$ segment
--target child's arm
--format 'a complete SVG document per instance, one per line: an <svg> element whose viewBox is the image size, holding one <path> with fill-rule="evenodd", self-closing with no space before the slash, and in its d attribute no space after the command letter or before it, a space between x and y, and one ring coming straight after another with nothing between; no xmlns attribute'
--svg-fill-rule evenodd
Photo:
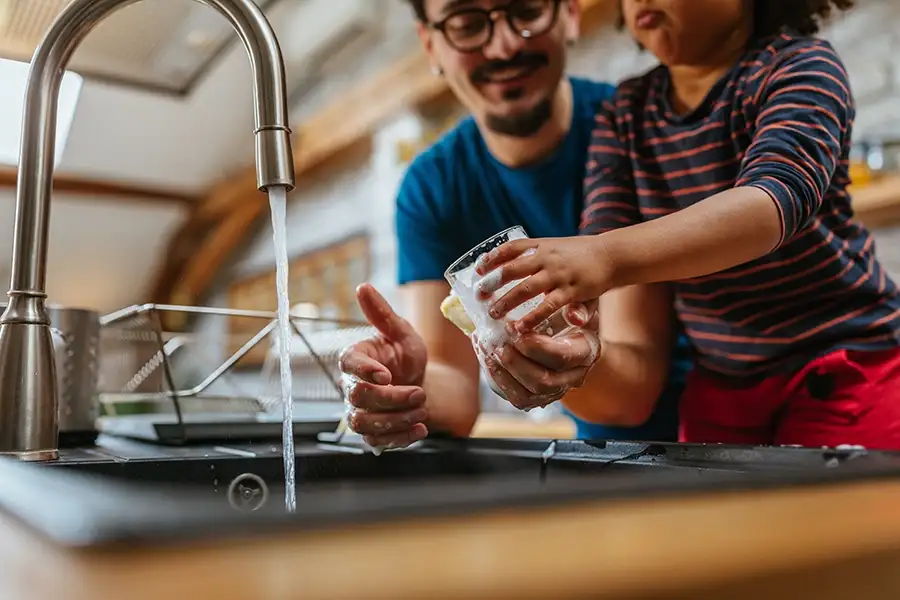
<svg viewBox="0 0 900 600"><path fill-rule="evenodd" d="M775 66L759 90L754 139L743 160L743 166L735 187L665 217L590 237L515 241L490 253L480 268L486 273L502 265L502 282L532 276L494 303L498 317L538 294L547 293L543 303L519 322L520 330L532 329L563 305L592 298L617 287L698 277L731 268L768 254L804 228L816 217L835 171L854 114L848 78L837 56L825 42L811 41ZM607 207L602 214L613 214Z"/></svg>

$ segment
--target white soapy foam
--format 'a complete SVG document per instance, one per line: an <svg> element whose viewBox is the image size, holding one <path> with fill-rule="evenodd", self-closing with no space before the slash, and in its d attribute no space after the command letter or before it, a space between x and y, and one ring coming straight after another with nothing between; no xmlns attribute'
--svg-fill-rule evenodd
<svg viewBox="0 0 900 600"><path fill-rule="evenodd" d="M491 295L493 295L501 286L503 270L502 267L492 271L476 282L475 287L476 292Z"/></svg>
<svg viewBox="0 0 900 600"><path fill-rule="evenodd" d="M456 282L454 286L454 292L458 295L463 306L475 325L477 335L487 350L492 353L512 340L506 330L506 324L519 319L538 306L543 299L543 294L526 302L512 310L504 319L500 320L493 319L488 313L489 307L494 298L499 298L517 285L521 280L512 281L495 290L492 296L485 300L479 300L478 295L479 284L484 288L495 287L499 284L500 270L496 270L482 278L475 272L475 265L471 265L456 274Z"/></svg>
<svg viewBox="0 0 900 600"><path fill-rule="evenodd" d="M590 366L598 359L601 346L598 335L578 326L570 326L558 334L559 341L571 346L573 342L569 336L573 333L580 332L589 346L589 351L583 366Z"/></svg>
<svg viewBox="0 0 900 600"><path fill-rule="evenodd" d="M345 404L345 407L349 414L354 408L349 400L352 393L354 391L361 381L357 376L346 373L342 373L341 378L341 387Z"/></svg>
<svg viewBox="0 0 900 600"><path fill-rule="evenodd" d="M593 333L584 331L583 334L590 347L590 352L586 364L591 365L598 360L600 349L600 344L599 337Z"/></svg>

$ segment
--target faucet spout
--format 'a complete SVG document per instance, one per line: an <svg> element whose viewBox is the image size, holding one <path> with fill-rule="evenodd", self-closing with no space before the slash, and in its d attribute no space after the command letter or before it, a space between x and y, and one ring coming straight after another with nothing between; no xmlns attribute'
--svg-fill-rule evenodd
<svg viewBox="0 0 900 600"><path fill-rule="evenodd" d="M47 252L59 86L67 63L79 44L96 25L116 10L140 0L73 0L57 17L35 51L26 88L19 165L9 302L0 320L0 454L12 455L24 460L51 460L58 457L58 405L54 357L49 318L45 307ZM264 191L271 187L294 188L295 178L288 115L284 65L281 50L273 30L261 9L251 0L196 0L215 9L229 21L242 41L249 56L253 77L257 186Z"/></svg>

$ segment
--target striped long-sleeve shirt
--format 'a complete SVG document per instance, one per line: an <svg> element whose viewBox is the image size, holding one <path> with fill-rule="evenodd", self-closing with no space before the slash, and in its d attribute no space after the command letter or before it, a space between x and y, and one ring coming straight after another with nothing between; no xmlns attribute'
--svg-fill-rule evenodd
<svg viewBox="0 0 900 600"><path fill-rule="evenodd" d="M614 98L598 114L588 159L582 233L593 234L665 216L735 186L755 186L768 192L779 209L783 234L779 246L764 257L715 274L674 283L676 308L697 354L698 365L708 371L734 378L758 379L779 371L793 369L814 357L841 348L857 350L883 349L897 346L900 323L900 294L877 260L872 235L854 219L848 192L848 158L854 107L845 68L829 43L816 39L783 35L753 43L741 61L714 86L700 107L686 115L676 115L668 101L668 71L662 66L620 85Z"/></svg>

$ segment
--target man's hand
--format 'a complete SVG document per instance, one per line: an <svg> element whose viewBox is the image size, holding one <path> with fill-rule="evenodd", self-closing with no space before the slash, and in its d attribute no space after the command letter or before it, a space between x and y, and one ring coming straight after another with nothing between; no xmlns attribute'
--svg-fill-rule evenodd
<svg viewBox="0 0 900 600"><path fill-rule="evenodd" d="M566 321L577 328L554 338L534 333L528 333L521 336L491 355L475 340L476 348L491 378L512 405L522 410L545 406L561 399L569 391L582 385L599 354L597 301L593 301L587 305L574 305L566 307Z"/></svg>
<svg viewBox="0 0 900 600"><path fill-rule="evenodd" d="M357 299L366 318L378 331L377 335L347 347L342 353L339 362L342 373L342 385L345 397L351 408L349 424L352 430L362 435L368 445L375 447L403 447L425 438L428 432L425 422L429 415L424 407L425 395L422 384L428 358L425 343L408 322L397 315L383 297L371 285L365 284L357 289Z"/></svg>

